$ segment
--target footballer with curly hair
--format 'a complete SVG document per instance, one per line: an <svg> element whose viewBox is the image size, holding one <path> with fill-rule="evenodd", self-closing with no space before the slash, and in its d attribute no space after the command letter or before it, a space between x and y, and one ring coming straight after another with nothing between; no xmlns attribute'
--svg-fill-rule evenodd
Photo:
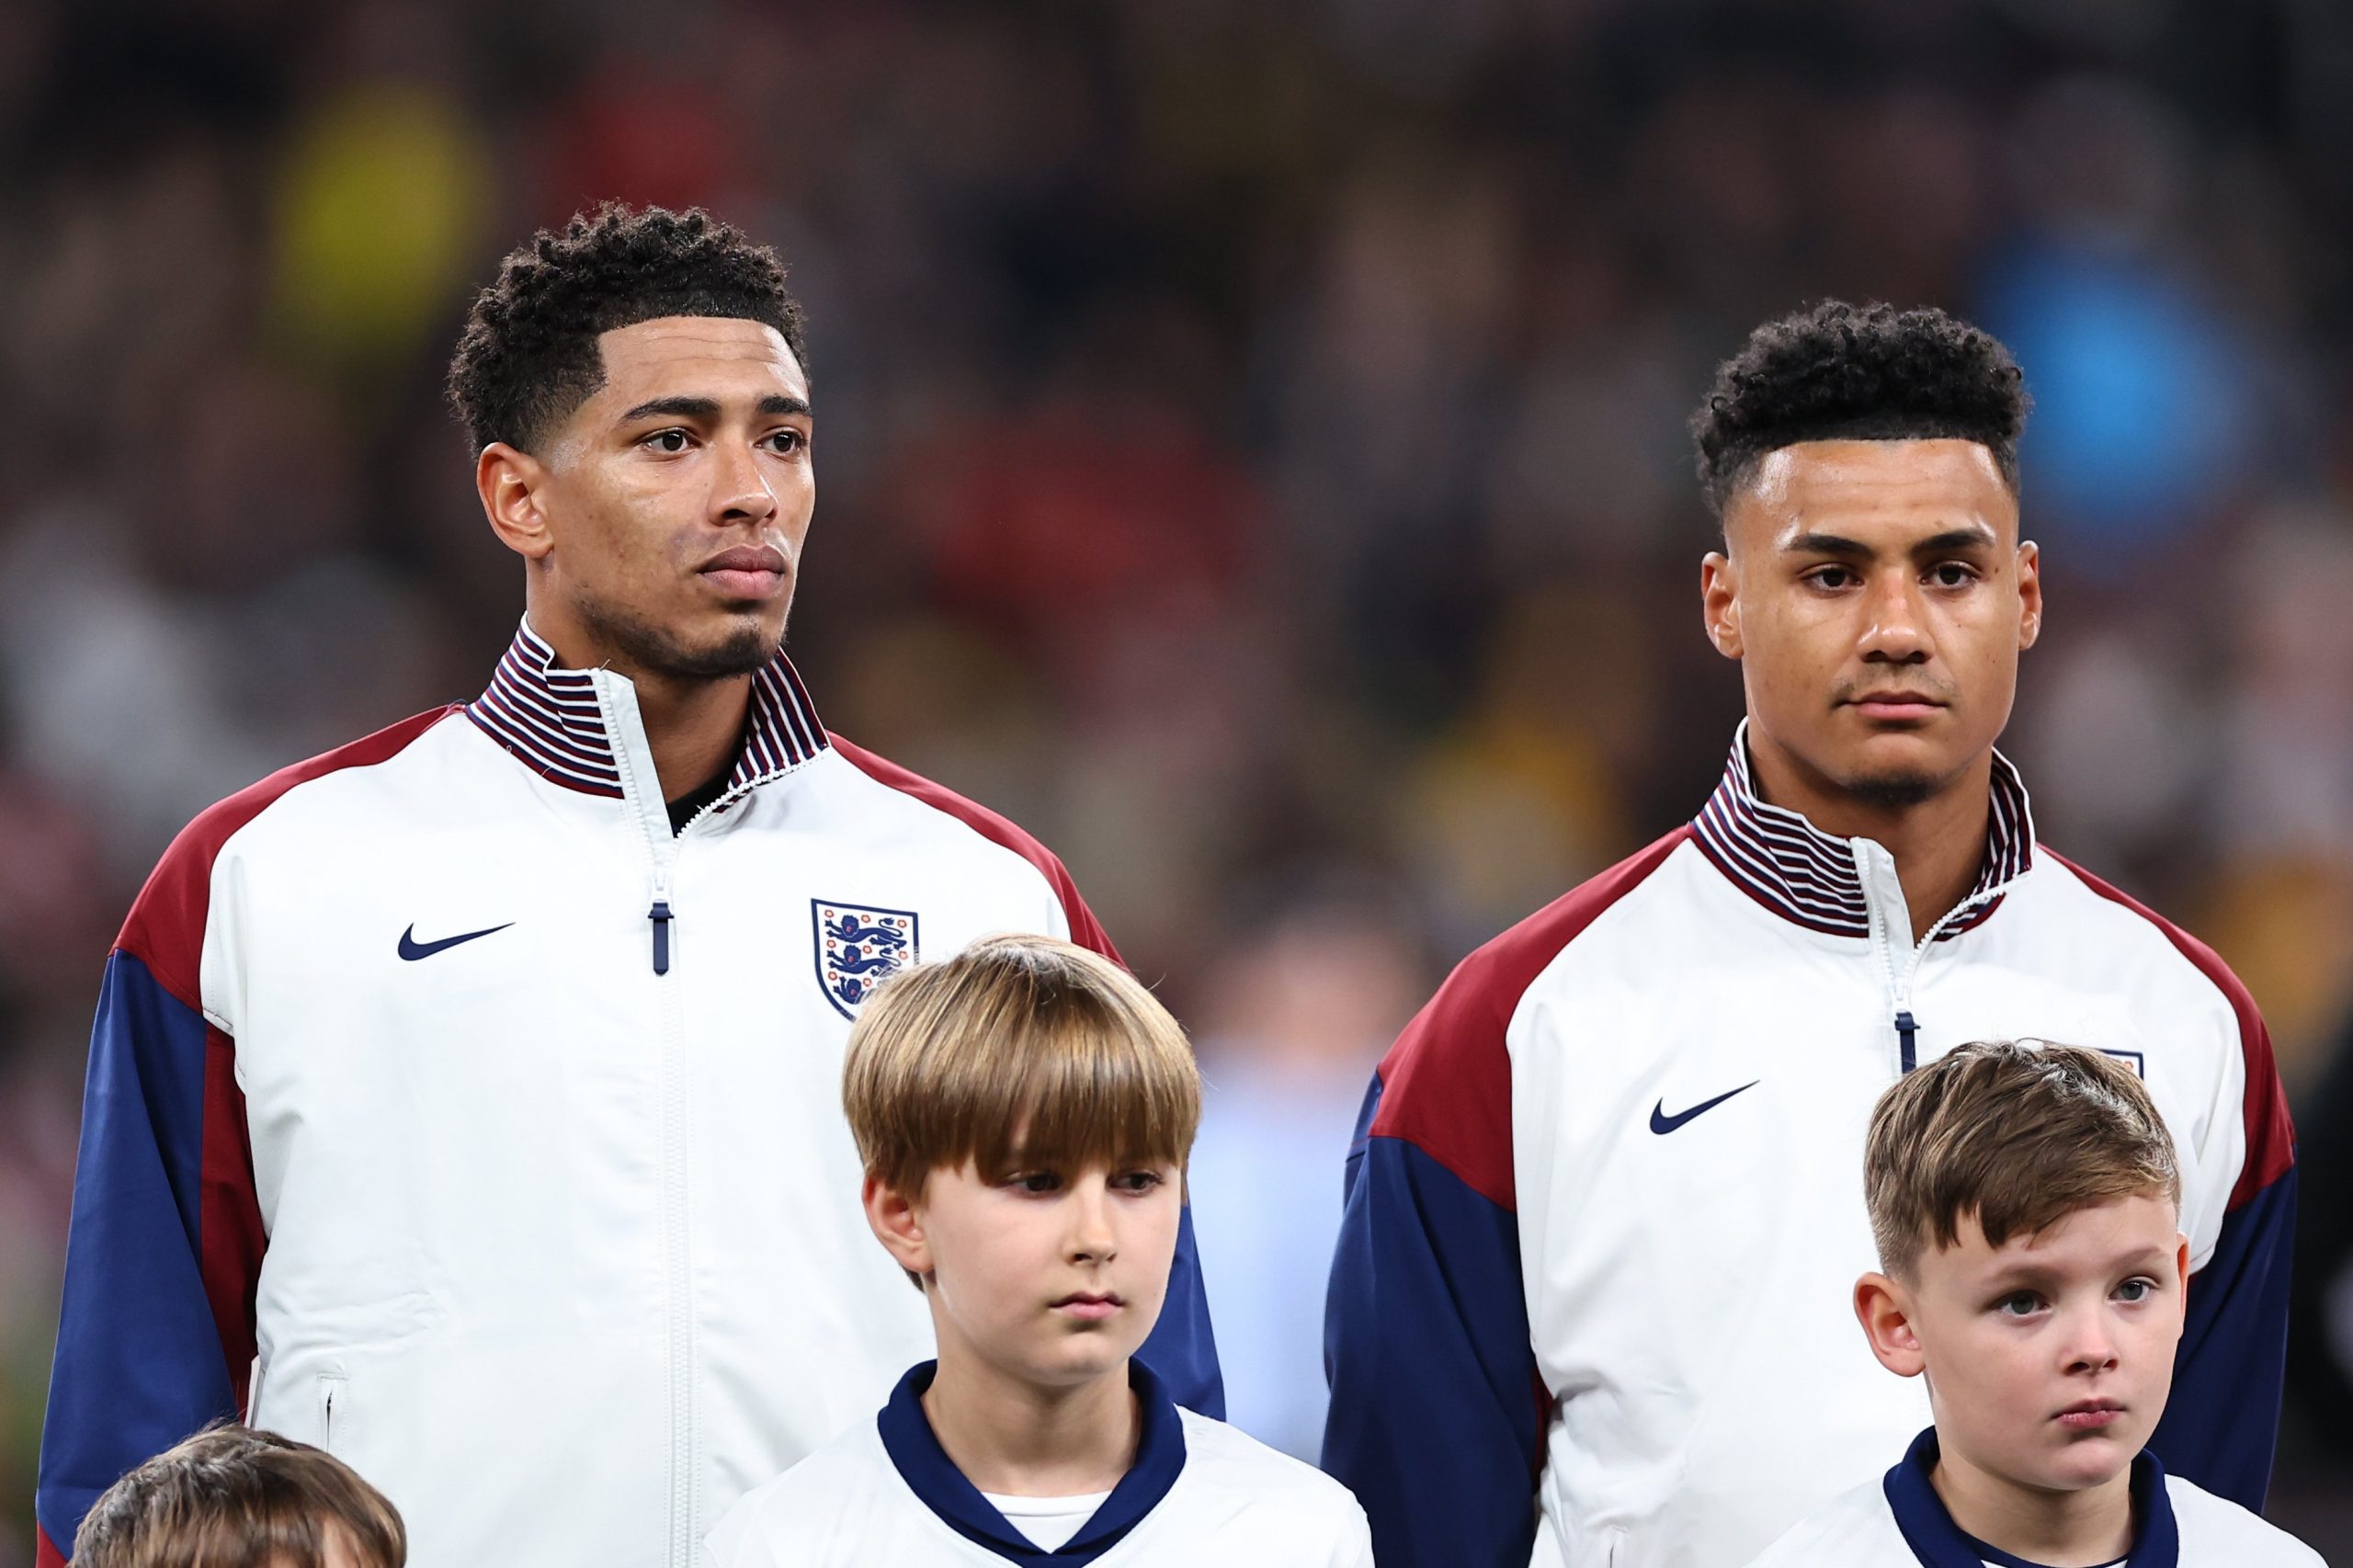
<svg viewBox="0 0 2353 1568"><path fill-rule="evenodd" d="M1941 312L1828 302L1760 327L1723 367L1692 422L1701 487L1723 533L1699 571L1705 632L1741 670L1747 707L1720 784L1692 822L1530 916L1465 960L1379 1065L1354 1148L1326 1321L1332 1398L1324 1463L1364 1501L1383 1568L1698 1567L1746 1561L1811 1508L1870 1477L1929 1417L1919 1386L1886 1378L1852 1344L1848 1290L1876 1256L1859 1183L1870 1110L1891 1081L1972 1039L2054 1038L2106 1051L2143 1076L2180 1151L2192 1277L2171 1403L2151 1443L2170 1471L2253 1509L2262 1505L2278 1418L2294 1186L2292 1135L2264 1025L2245 989L2209 948L2037 841L2024 782L1995 748L2044 612L2038 548L2021 535L2019 445L2029 406L2021 372L2000 342ZM1983 1306L2093 1397L2112 1349L2024 1272Z"/></svg>
<svg viewBox="0 0 2353 1568"><path fill-rule="evenodd" d="M517 248L475 302L449 377L490 530L521 562L522 621L481 692L277 774L203 812L174 843L136 902L108 960L95 1028L37 1506L45 1563L118 1475L227 1416L325 1449L393 1499L419 1568L684 1568L734 1498L880 1406L905 1366L930 1355L929 1314L868 1234L838 1085L849 1026L887 976L993 932L1046 933L1117 957L1058 859L1011 823L828 733L781 645L815 507L814 420L801 314L774 254L703 213L607 207ZM1178 1401L1220 1415L1219 1374L1188 1227L1162 1316L1142 1352Z"/></svg>

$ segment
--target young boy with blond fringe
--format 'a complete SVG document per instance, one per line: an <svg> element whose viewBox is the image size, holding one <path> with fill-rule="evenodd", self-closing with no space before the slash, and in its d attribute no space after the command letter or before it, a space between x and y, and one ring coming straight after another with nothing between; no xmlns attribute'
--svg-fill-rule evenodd
<svg viewBox="0 0 2353 1568"><path fill-rule="evenodd" d="M2165 1472L2143 1445L2165 1406L2184 1319L2189 1246L2178 1228L2181 1179L2173 1142L2135 1071L2102 1052L2061 1046L1993 1041L1965 1046L1899 1080L1880 1100L1868 1131L1865 1191L1882 1270L1859 1279L1852 1303L1872 1353L1893 1373L1925 1377L1934 1424L1884 1477L1827 1504L1779 1539L1750 1568L1975 1567L2309 1568L2319 1556L2245 1509Z"/></svg>
<svg viewBox="0 0 2353 1568"><path fill-rule="evenodd" d="M130 1471L103 1493L83 1517L74 1541L74 1568L404 1568L407 1542L403 1520L387 1498L324 1449L269 1432L225 1425L203 1431Z"/></svg>
<svg viewBox="0 0 2353 1568"><path fill-rule="evenodd" d="M1182 1030L1142 986L1101 956L1051 937L1006 936L893 978L866 1005L847 1040L843 1099L864 1165L863 1206L875 1235L926 1295L936 1329L938 1357L910 1370L881 1412L738 1501L706 1540L706 1560L722 1568L1037 1563L1061 1568L1370 1568L1365 1516L1341 1485L1219 1422L1179 1408L1135 1353L1160 1313L1175 1254L1187 1160L1200 1112L1199 1076Z"/></svg>

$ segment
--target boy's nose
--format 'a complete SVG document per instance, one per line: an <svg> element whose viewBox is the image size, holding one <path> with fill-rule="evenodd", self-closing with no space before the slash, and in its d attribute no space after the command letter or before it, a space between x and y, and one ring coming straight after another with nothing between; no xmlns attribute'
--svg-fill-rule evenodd
<svg viewBox="0 0 2353 1568"><path fill-rule="evenodd" d="M2102 1314L2095 1312L2076 1314L2068 1322L2068 1335L2065 1340L2067 1369L2071 1373L2084 1373L2112 1369L2118 1363L2116 1340Z"/></svg>
<svg viewBox="0 0 2353 1568"><path fill-rule="evenodd" d="M1109 1193L1099 1184L1084 1184L1073 1193L1069 1208L1070 1226L1067 1246L1073 1261L1107 1262L1116 1256L1117 1239L1110 1223Z"/></svg>

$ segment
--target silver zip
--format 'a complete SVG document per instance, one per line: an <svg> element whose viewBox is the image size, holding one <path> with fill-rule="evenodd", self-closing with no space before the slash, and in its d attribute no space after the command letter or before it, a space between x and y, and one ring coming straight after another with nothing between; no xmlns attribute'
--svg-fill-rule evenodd
<svg viewBox="0 0 2353 1568"><path fill-rule="evenodd" d="M698 1477L695 1326L692 1314L689 1180L682 1003L677 983L667 972L677 956L675 944L677 901L674 886L680 842L674 837L631 684L625 678L599 670L593 682L619 768L624 795L640 827L650 861L652 926L660 1026L659 1063L663 1226L669 1428L667 1506L667 1568L691 1568L701 1528Z"/></svg>
<svg viewBox="0 0 2353 1568"><path fill-rule="evenodd" d="M1874 893L1873 881L1869 872L1869 855L1871 850L1888 858L1890 875L1894 873L1893 856L1873 840L1858 836L1847 841L1865 897L1874 958L1878 960L1888 1002L1888 1017L1899 1034L1898 1074L1912 1069L1917 1022L1912 1012L1912 994L1921 963L1941 932L1953 921L2005 892L2011 884L2006 881L1963 900L1937 919L1916 943L1910 944L1907 959L1899 973L1893 957L1893 920L1882 900ZM1907 938L1909 931L1909 911L1902 897L1899 879L1897 903L1903 904Z"/></svg>

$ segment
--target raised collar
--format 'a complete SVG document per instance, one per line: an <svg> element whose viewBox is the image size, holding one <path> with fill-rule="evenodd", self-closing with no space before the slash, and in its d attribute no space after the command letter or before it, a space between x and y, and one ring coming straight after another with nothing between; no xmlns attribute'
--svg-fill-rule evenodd
<svg viewBox="0 0 2353 1568"><path fill-rule="evenodd" d="M1124 1538L1166 1496L1183 1471L1187 1452L1181 1418L1160 1380L1140 1359L1130 1359L1130 1382L1142 1412L1142 1427L1134 1461L1114 1489L1074 1536L1055 1552L1042 1551L993 1506L945 1454L921 1405L921 1396L933 1381L937 1361L920 1363L903 1377L876 1420L881 1438L897 1471L918 1498L956 1532L1014 1563L1044 1568L1076 1568L1093 1562Z"/></svg>
<svg viewBox="0 0 2353 1568"><path fill-rule="evenodd" d="M558 668L553 649L536 635L526 619L494 672L488 688L465 709L472 721L527 766L558 784L584 793L617 798L623 794L620 770L595 681L601 671ZM828 748L830 741L796 672L781 651L753 675L749 728L724 792L711 810L724 811L751 788L783 776Z"/></svg>
<svg viewBox="0 0 2353 1568"><path fill-rule="evenodd" d="M1899 1530L1924 1568L1981 1568L1988 1562L2006 1568L2041 1568L1967 1534L1954 1522L1930 1480L1940 1452L1936 1429L1930 1426L1915 1439L1902 1460L1885 1473L1882 1487ZM2177 1568L2180 1542L2161 1462L2146 1449L2132 1462L2130 1484L2133 1523L2132 1543L2122 1568Z"/></svg>
<svg viewBox="0 0 2353 1568"><path fill-rule="evenodd" d="M1759 903L1796 924L1827 934L1870 937L1870 915L1855 844L1815 829L1800 812L1764 801L1756 791L1744 721L1734 737L1723 778L1693 824L1699 844L1722 871ZM1997 751L1993 756L1991 818L1985 857L1975 887L1936 932L1941 941L1973 928L1991 915L2004 889L2032 866L2035 838L2029 797L2014 766Z"/></svg>

